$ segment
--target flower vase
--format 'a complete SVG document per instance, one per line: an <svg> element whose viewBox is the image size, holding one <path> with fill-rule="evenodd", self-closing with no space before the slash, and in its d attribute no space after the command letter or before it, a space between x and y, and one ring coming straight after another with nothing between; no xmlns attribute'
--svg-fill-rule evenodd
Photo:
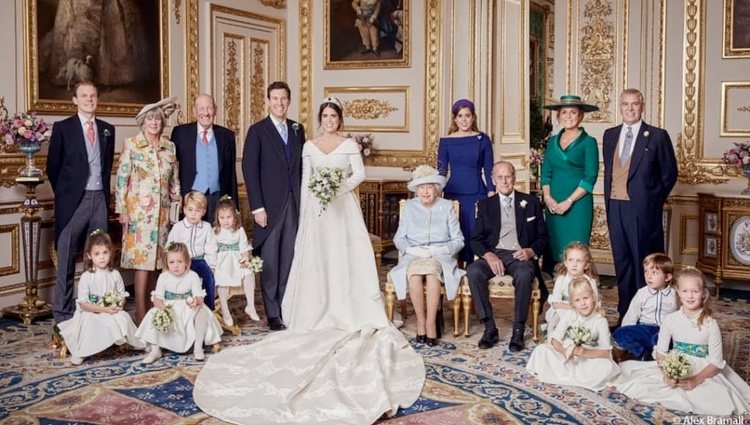
<svg viewBox="0 0 750 425"><path fill-rule="evenodd" d="M19 143L19 152L23 153L26 157L26 163L25 167L19 170L19 175L23 177L36 177L42 175L42 171L35 166L34 155L37 152L41 149L40 143L37 141L26 139L21 139Z"/></svg>
<svg viewBox="0 0 750 425"><path fill-rule="evenodd" d="M742 192L743 195L750 195L750 164L746 165L744 165L740 170L742 175L748 178L748 185Z"/></svg>

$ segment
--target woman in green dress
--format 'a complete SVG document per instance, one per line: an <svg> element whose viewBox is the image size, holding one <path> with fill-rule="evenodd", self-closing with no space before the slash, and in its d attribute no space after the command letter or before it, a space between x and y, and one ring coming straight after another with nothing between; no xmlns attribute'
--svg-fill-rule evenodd
<svg viewBox="0 0 750 425"><path fill-rule="evenodd" d="M593 217L593 199L592 192L597 179L599 166L599 153L596 140L585 131L580 125L585 113L598 110L597 106L584 103L579 96L567 95L561 97L560 102L543 107L557 112L557 119L563 128L557 134L551 137L546 149L541 169L541 182L546 209L546 218L550 241L549 248L552 262L545 262L545 267L561 261L562 252L566 245L576 240L588 245L591 233Z"/></svg>

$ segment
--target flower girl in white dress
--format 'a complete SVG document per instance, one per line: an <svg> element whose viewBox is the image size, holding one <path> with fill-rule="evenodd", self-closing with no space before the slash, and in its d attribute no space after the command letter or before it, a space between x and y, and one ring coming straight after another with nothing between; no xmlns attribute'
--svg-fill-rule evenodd
<svg viewBox="0 0 750 425"><path fill-rule="evenodd" d="M606 319L597 307L598 303L591 285L586 277L578 277L569 284L570 303L575 309L575 313L564 316L550 336L550 342L541 344L534 349L526 368L537 375L540 381L553 384L578 386L597 391L605 387L620 371L619 367L611 358L611 348L609 327Z"/></svg>
<svg viewBox="0 0 750 425"><path fill-rule="evenodd" d="M216 207L214 230L216 236L218 247L217 261L214 275L224 323L230 327L234 325L228 306L230 288L242 286L244 290L247 302L245 313L254 321L258 321L259 317L254 306L255 276L249 263L252 247L249 243L244 229L241 225L240 215L230 197L224 196L219 201Z"/></svg>
<svg viewBox="0 0 750 425"><path fill-rule="evenodd" d="M113 245L109 236L101 230L96 230L87 237L84 259L84 271L80 278L78 287L77 308L72 318L59 324L60 332L71 354L71 364L80 365L84 358L105 350L114 344L120 345L126 343L137 349L144 349L144 345L136 336L136 327L130 316L123 309L128 294L125 290L123 280L119 272L112 268L112 259Z"/></svg>
<svg viewBox="0 0 750 425"><path fill-rule="evenodd" d="M548 302L550 306L545 315L547 326L547 335L551 335L563 316L576 313L569 301L569 285L572 280L581 277L587 277L593 291L594 297L599 301L598 290L598 274L590 252L587 246L580 242L572 242L564 249L562 262L557 264L555 268L556 276L552 293L549 297ZM596 302L598 308L600 303Z"/></svg>
<svg viewBox="0 0 750 425"><path fill-rule="evenodd" d="M181 243L169 243L166 248L162 259L166 269L159 276L155 290L152 294L153 307L149 310L138 328L136 336L150 344L150 350L141 363L148 364L152 363L161 357L160 347L182 354L194 346L194 359L200 361L205 359L203 348L204 343L210 345L220 342L222 332L219 323L210 310L203 302L206 293L201 286L201 281L197 274L190 269L190 258L187 247ZM167 315L171 320L163 319ZM163 326L158 325L167 323Z"/></svg>
<svg viewBox="0 0 750 425"><path fill-rule="evenodd" d="M676 280L679 297L682 305L680 309L667 315L660 326L658 340L653 356L657 360L650 362L628 361L621 363L622 373L615 384L618 390L630 397L643 402L658 403L667 408L699 414L722 415L738 414L742 415L750 413L750 386L724 361L720 328L706 303L710 297L702 272L693 267L689 267L679 273ZM671 341L673 350L683 355L689 365L687 377L677 380L666 376L660 369L669 351Z"/></svg>

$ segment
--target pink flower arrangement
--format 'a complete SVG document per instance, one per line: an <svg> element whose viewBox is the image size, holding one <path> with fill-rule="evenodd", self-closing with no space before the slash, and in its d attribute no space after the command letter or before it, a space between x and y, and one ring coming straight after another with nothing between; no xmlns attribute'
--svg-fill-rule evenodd
<svg viewBox="0 0 750 425"><path fill-rule="evenodd" d="M728 149L723 155L723 162L726 164L731 165L741 170L750 167L750 142L735 143L735 147Z"/></svg>
<svg viewBox="0 0 750 425"><path fill-rule="evenodd" d="M363 159L368 157L371 155L373 148L373 143L374 139L371 134L359 134L355 135L351 134L347 134L346 137L352 138L358 143Z"/></svg>
<svg viewBox="0 0 750 425"><path fill-rule="evenodd" d="M536 165L538 167L540 166L543 160L544 154L544 150L540 149L531 148L529 152L529 160L530 164Z"/></svg>
<svg viewBox="0 0 750 425"><path fill-rule="evenodd" d="M10 145L18 144L22 140L28 140L40 143L44 143L48 142L51 136L51 127L45 122L43 118L36 115L36 113L30 113L21 112L0 121L0 137L5 144Z"/></svg>

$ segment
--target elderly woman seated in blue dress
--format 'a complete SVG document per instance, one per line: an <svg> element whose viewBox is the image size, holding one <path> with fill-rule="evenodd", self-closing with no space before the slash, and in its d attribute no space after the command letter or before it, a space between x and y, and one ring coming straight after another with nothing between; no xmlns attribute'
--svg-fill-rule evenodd
<svg viewBox="0 0 750 425"><path fill-rule="evenodd" d="M439 196L446 183L445 177L440 175L436 169L426 165L421 165L416 168L408 185L408 189L415 193L415 197L407 201L401 213L398 229L394 237L394 243L400 254L400 260L390 273L398 299L404 299L408 289L417 320L417 342L435 346L440 335L442 315L438 316L438 312L441 306L441 285L445 285L445 294L450 301L456 296L460 280L466 272L457 267L456 255L464 245L464 239L457 216L457 212L453 210L451 201ZM424 295L426 286L426 304Z"/></svg>

